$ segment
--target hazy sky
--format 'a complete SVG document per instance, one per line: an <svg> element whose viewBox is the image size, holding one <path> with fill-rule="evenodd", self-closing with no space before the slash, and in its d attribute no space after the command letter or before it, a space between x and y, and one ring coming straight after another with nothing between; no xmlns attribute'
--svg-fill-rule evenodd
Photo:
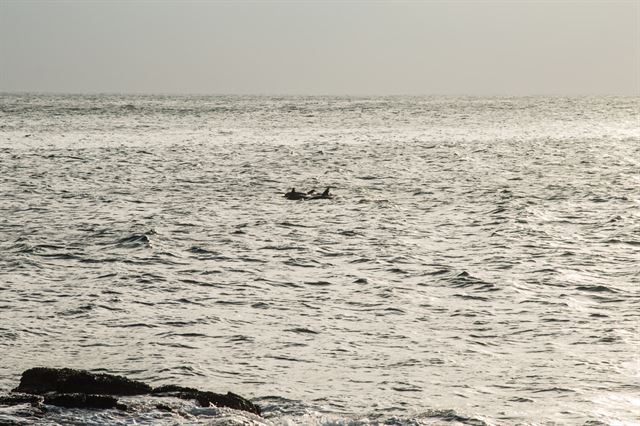
<svg viewBox="0 0 640 426"><path fill-rule="evenodd" d="M28 1L0 0L0 91L252 94L503 94L640 94L640 0L618 1L413 1L344 2L332 1L245 2L183 1Z"/></svg>

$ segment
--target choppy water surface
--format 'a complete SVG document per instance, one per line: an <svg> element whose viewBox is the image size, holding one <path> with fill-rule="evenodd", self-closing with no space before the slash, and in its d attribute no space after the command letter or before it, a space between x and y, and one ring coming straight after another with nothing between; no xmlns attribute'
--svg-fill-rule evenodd
<svg viewBox="0 0 640 426"><path fill-rule="evenodd" d="M23 370L35 366L68 366L125 375L154 384L173 383L248 396L265 409L265 420L181 402L180 414L155 412L144 398L129 400L139 408L134 421L150 424L194 423L339 424L348 423L439 424L640 423L639 313L640 309L640 156L637 98L314 98L65 96L1 95L0 108L0 391L15 387ZM120 413L54 409L37 422L124 423L132 421ZM281 197L288 188L321 190L330 185L336 199L294 203ZM0 420L27 421L26 407L0 410Z"/></svg>

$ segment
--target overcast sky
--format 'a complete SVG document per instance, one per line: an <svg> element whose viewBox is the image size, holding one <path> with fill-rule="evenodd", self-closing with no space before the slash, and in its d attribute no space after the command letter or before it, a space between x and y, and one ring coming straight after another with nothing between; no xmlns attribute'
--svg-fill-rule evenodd
<svg viewBox="0 0 640 426"><path fill-rule="evenodd" d="M616 1L414 1L342 2L334 1L243 2L185 1L28 1L0 0L0 91L153 93L256 94L419 94L521 95L534 94L640 94L640 0Z"/></svg>

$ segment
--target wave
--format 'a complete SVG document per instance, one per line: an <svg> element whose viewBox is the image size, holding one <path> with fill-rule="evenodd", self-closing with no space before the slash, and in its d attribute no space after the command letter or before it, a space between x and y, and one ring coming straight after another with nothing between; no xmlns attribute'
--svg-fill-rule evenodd
<svg viewBox="0 0 640 426"><path fill-rule="evenodd" d="M134 248L143 247L147 248L151 246L151 241L148 235L143 233L139 234L135 233L117 240L115 243L118 246L128 248Z"/></svg>

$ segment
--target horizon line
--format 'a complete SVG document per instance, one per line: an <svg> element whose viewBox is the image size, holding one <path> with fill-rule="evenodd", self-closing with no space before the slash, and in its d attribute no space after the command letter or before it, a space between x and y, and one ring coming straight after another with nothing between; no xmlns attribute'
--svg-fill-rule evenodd
<svg viewBox="0 0 640 426"><path fill-rule="evenodd" d="M378 97L452 97L487 98L514 98L539 97L640 97L640 92L634 93L597 92L591 93L540 93L518 94L499 93L489 94L457 93L388 93L384 94L368 93L294 93L284 93L270 92L256 93L192 92L153 92L149 91L133 92L95 91L80 92L76 91L54 91L24 90L12 91L0 90L0 96L7 95L53 95L76 96L166 96L185 97L189 96L214 97L306 97L314 98L335 97L369 98Z"/></svg>

